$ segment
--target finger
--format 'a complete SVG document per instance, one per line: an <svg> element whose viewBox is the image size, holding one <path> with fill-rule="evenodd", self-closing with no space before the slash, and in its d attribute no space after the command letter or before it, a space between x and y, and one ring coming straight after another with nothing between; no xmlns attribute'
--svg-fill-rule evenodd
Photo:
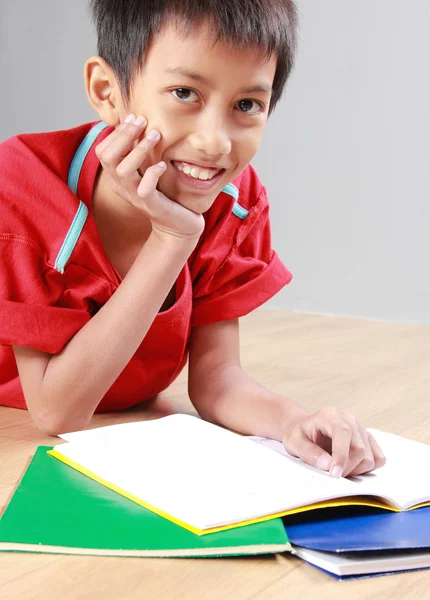
<svg viewBox="0 0 430 600"><path fill-rule="evenodd" d="M137 190L137 194L140 199L140 204L143 204L148 213L153 217L157 216L160 212L164 210L162 203L158 202L155 196L154 191L155 191L160 177L165 171L167 166L165 162L163 161L150 167L146 170Z"/></svg>
<svg viewBox="0 0 430 600"><path fill-rule="evenodd" d="M134 147L136 141L143 132L147 122L141 116L142 122L124 123L119 126L117 131L117 135L113 136L108 145L104 146L102 145L108 138L97 147L96 153L105 170L109 172L112 176L118 165L130 152Z"/></svg>
<svg viewBox="0 0 430 600"><path fill-rule="evenodd" d="M116 126L114 130L103 140L98 144L95 147L95 151L96 155L100 158L100 156L106 149L106 148L118 138L121 132L120 127L121 129L122 125L121 123L120 125Z"/></svg>
<svg viewBox="0 0 430 600"><path fill-rule="evenodd" d="M122 131L127 124L124 119L124 121L117 125L111 133L101 142L95 147L95 151L97 156L103 152L111 143L119 137ZM131 114L126 118L130 117L131 121L130 122L135 120L136 118L134 114Z"/></svg>
<svg viewBox="0 0 430 600"><path fill-rule="evenodd" d="M352 434L351 429L347 422L333 409L323 409L316 414L316 424L320 432L324 435L331 438L332 452L332 459L330 467L330 475L337 478L342 476L347 465L350 453L350 447Z"/></svg>
<svg viewBox="0 0 430 600"><path fill-rule="evenodd" d="M160 132L156 130L152 130L137 145L124 159L116 168L116 174L122 179L131 180L129 179L136 176L140 183L141 178L138 172L139 167L140 167L161 138Z"/></svg>
<svg viewBox="0 0 430 600"><path fill-rule="evenodd" d="M374 460L375 464L374 469L380 468L386 464L386 458L382 450L378 444L373 436L368 432L368 440L373 453Z"/></svg>
<svg viewBox="0 0 430 600"><path fill-rule="evenodd" d="M363 425L357 422L356 418L352 415L345 414L341 416L348 424L351 430L351 437L350 450L347 464L344 470L343 476L345 477L349 475L357 475L372 469L374 466L373 453L368 442L368 435Z"/></svg>
<svg viewBox="0 0 430 600"><path fill-rule="evenodd" d="M323 471L328 471L331 461L331 456L308 438L306 432L300 428L297 433L289 439L284 441L284 445L286 449L292 456L296 456L303 460L306 463Z"/></svg>
<svg viewBox="0 0 430 600"><path fill-rule="evenodd" d="M350 453L351 433L351 429L349 425L335 409L331 408L325 408L317 412L313 421L312 430L316 427L318 431L312 434L312 439L318 439L319 434L331 439L331 448L332 458L330 468L330 475L337 478L342 476L348 461Z"/></svg>
<svg viewBox="0 0 430 600"><path fill-rule="evenodd" d="M345 471L345 476L352 475L350 476L360 475L374 469L375 461L374 462L373 452L368 439L368 434L363 425L357 423L356 428L361 442L351 442L350 459Z"/></svg>
<svg viewBox="0 0 430 600"><path fill-rule="evenodd" d="M343 476L347 465L350 453L351 431L348 425L343 420L333 426L331 435L332 441L332 460L330 468L330 476L337 478Z"/></svg>

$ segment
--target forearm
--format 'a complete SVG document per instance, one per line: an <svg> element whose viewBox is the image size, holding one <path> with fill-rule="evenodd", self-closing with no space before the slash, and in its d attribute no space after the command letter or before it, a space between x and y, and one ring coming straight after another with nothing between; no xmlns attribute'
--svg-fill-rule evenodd
<svg viewBox="0 0 430 600"><path fill-rule="evenodd" d="M243 371L238 364L228 366L221 366L212 373L205 381L195 382L190 386L190 398L202 418L248 435L256 435L281 440L285 431L287 423L300 416L307 414L305 410L292 401L277 395L263 387Z"/></svg>
<svg viewBox="0 0 430 600"><path fill-rule="evenodd" d="M151 235L118 289L100 310L68 343L61 352L53 356L49 361L40 390L43 414L51 423L50 429L68 430L79 429L87 424L100 401L121 373L140 345L195 245L196 241L180 240L163 241Z"/></svg>

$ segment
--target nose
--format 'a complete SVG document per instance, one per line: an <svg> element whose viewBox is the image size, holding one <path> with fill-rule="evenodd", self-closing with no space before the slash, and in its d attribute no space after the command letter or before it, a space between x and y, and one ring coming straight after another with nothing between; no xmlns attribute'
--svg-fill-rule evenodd
<svg viewBox="0 0 430 600"><path fill-rule="evenodd" d="M211 156L228 155L231 151L231 139L224 124L218 119L213 118L213 116L209 115L204 119L200 119L196 122L194 131L189 137L190 145L196 150Z"/></svg>

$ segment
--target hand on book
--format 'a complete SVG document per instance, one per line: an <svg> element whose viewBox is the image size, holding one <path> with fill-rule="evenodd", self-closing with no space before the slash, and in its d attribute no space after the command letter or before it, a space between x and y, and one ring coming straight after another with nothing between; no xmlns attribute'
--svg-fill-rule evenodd
<svg viewBox="0 0 430 600"><path fill-rule="evenodd" d="M324 471L329 471L333 477L337 477L362 474L383 466L385 462L384 454L371 434L351 415L337 412L334 408L325 408L311 415L302 415L288 423L283 440L284 445L289 453L300 458L305 462Z"/></svg>

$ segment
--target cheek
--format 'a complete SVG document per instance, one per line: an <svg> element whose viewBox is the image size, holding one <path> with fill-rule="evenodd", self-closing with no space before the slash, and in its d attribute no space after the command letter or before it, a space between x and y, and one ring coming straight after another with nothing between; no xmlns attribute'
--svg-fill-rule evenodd
<svg viewBox="0 0 430 600"><path fill-rule="evenodd" d="M151 130L158 130L161 134L161 139L150 152L148 158L149 158L148 163L155 164L164 158L164 154L170 146L175 143L175 141L172 134L176 134L174 126L167 120L163 118L161 123L159 118L155 120L148 118L148 123L145 131L141 138L142 140Z"/></svg>
<svg viewBox="0 0 430 600"><path fill-rule="evenodd" d="M238 145L241 162L250 162L257 152L260 146L262 139L263 135L263 131L257 130L253 131L250 131L241 137L240 141Z"/></svg>

